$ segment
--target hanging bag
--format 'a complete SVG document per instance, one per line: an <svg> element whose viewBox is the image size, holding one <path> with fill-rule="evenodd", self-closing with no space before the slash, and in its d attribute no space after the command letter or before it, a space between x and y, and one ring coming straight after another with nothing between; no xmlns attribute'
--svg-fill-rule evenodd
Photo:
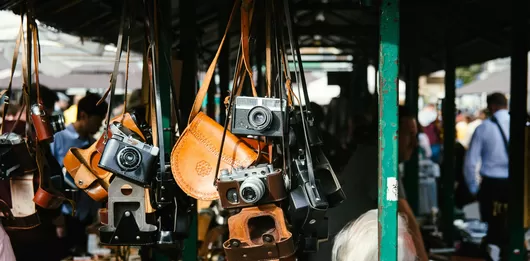
<svg viewBox="0 0 530 261"><path fill-rule="evenodd" d="M171 155L171 169L175 180L182 190L193 198L201 200L214 200L219 198L216 187L213 182L217 177L216 169L218 158L221 158L219 169L230 169L233 167L248 167L257 159L257 153L240 139L234 135L227 131L222 148L221 156L219 154L224 132L224 127L200 111L203 102L211 82L220 53L226 38L236 9L239 1L236 1L229 19L225 32L215 56L206 74L203 82L198 92L191 111L188 122L188 126L184 131L173 148Z"/></svg>

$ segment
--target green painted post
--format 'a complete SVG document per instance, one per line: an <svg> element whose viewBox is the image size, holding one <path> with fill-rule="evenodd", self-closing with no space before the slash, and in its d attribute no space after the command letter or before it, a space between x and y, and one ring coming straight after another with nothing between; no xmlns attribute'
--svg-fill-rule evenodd
<svg viewBox="0 0 530 261"><path fill-rule="evenodd" d="M383 0L381 5L380 18L379 80L379 169L379 198L378 202L379 214L379 260L393 261L397 259L397 216L398 184L398 105L399 41L400 32L399 13L399 0Z"/></svg>

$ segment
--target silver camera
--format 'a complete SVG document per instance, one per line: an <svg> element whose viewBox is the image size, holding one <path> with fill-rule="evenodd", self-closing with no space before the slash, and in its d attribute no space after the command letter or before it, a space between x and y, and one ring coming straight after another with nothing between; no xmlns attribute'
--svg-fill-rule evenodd
<svg viewBox="0 0 530 261"><path fill-rule="evenodd" d="M151 168L159 153L159 148L147 144L141 141L139 136L137 134L123 126L119 123L115 122L110 125L111 137L107 142L98 166L106 170L129 179L145 184L149 184L150 172Z"/></svg>
<svg viewBox="0 0 530 261"><path fill-rule="evenodd" d="M283 172L278 169L274 169L271 164L261 164L256 166L252 166L248 168L233 169L231 174L227 169L221 170L221 175L217 183L218 190L223 208L238 208L274 202L282 200L286 198L283 176Z"/></svg>
<svg viewBox="0 0 530 261"><path fill-rule="evenodd" d="M232 124L231 133L238 135L248 135L274 137L280 137L285 133L286 121L286 99L251 97L240 96L235 98L235 101L232 113Z"/></svg>

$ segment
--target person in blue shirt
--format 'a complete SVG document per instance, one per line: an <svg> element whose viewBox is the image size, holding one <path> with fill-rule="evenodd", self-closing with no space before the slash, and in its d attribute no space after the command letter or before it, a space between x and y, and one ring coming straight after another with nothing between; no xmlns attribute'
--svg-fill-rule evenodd
<svg viewBox="0 0 530 261"><path fill-rule="evenodd" d="M100 129L107 112L107 103L103 102L98 105L97 104L101 97L97 94L87 93L87 95L78 102L77 121L69 125L63 130L54 134L54 142L50 144L52 154L63 168L64 166L63 160L70 148L88 148L95 140L93 137ZM68 249L75 248L74 252L83 252L87 244L87 237L85 228L91 224L101 204L93 200L82 191L76 191L75 196L77 203L76 214L75 218L69 216L72 210L70 205L63 205L62 211L65 215L66 231L64 240ZM65 175L65 181L74 189L73 181L69 175Z"/></svg>
<svg viewBox="0 0 530 261"><path fill-rule="evenodd" d="M88 93L85 97L80 100L78 104L77 121L69 125L63 130L54 135L54 141L51 145L51 150L53 155L57 160L61 166L64 166L63 161L64 158L69 149L73 147L82 148L89 146L95 141L93 137L99 130L106 115L107 109L107 104L106 102L96 105L100 98L100 96L96 94Z"/></svg>
<svg viewBox="0 0 530 261"><path fill-rule="evenodd" d="M469 189L472 194L477 196L480 208L481 219L488 224L488 231L484 243L484 249L489 245L495 245L501 249L501 255L507 255L508 246L507 217L508 200L510 195L508 178L509 168L508 144L510 137L510 116L507 107L508 102L503 93L493 93L487 97L488 110L492 116L488 119L483 121L481 125L477 127L473 135L465 158L464 169L464 177ZM480 163L479 173L482 180L479 188L479 183L477 177L477 168Z"/></svg>

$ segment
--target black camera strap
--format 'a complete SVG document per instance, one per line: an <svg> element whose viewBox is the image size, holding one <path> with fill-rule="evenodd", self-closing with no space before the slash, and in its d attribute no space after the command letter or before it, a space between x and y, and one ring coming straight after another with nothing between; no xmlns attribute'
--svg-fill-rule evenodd
<svg viewBox="0 0 530 261"><path fill-rule="evenodd" d="M146 6L146 17L145 21L148 29L149 50L151 54L152 90L154 101L156 126L150 126L155 132L158 142L154 145L159 147L160 151L159 162L159 177L156 178L160 181L165 181L171 179L170 175L166 175L166 161L165 156L164 133L162 118L162 111L160 99L161 99L159 77L158 78L159 68L158 69L159 61L158 62L157 38L155 32L157 27L155 11L156 13L156 6L151 6L144 0L144 6Z"/></svg>
<svg viewBox="0 0 530 261"><path fill-rule="evenodd" d="M220 152L217 160L216 167L216 171L213 173L219 173L219 171L221 160L222 153L224 146L226 135L228 129L234 98L237 94L237 90L236 86L239 86L238 80L240 81L244 80L238 76L239 72L237 67L234 71L233 82L233 87L231 93L228 97L228 104L227 111L223 128L223 133L220 146ZM240 41L236 63L236 64L240 64L241 60L241 56L240 58L242 43ZM213 182L214 186L218 185L217 184L217 175L216 175Z"/></svg>
<svg viewBox="0 0 530 261"><path fill-rule="evenodd" d="M295 73L298 84L298 95L302 96L300 89L300 87L304 90L305 105L308 112L310 103L308 95L307 88L305 80L305 76L303 74L303 68L301 60L301 56L299 52L299 48L297 42L293 34L292 25L291 14L289 10L289 1L284 1L284 8L286 23L287 30L289 38L291 53L293 57L293 61L295 61L294 66ZM301 115L301 120L304 134L305 150L306 155L305 158L307 164L307 168L310 188L313 188L313 192L315 195L315 199L317 202L322 200L320 193L317 188L312 159L311 151L309 142L308 127L307 119L301 102L299 102L299 106Z"/></svg>

